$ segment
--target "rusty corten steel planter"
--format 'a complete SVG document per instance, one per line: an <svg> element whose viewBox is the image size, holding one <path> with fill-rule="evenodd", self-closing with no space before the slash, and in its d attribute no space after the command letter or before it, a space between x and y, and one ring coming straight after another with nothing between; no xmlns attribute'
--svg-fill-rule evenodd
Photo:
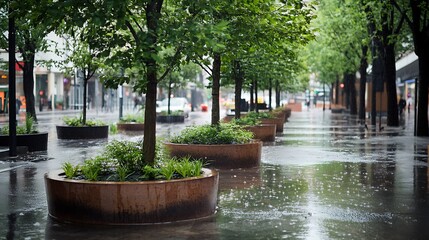
<svg viewBox="0 0 429 240"><path fill-rule="evenodd" d="M109 126L105 125L103 126L78 126L80 127L72 126L56 126L57 134L58 139L91 139L108 138Z"/></svg>
<svg viewBox="0 0 429 240"><path fill-rule="evenodd" d="M276 126L276 132L283 132L284 128L284 118L280 118L279 117L275 118L263 118L259 120L263 123L261 124L275 124Z"/></svg>
<svg viewBox="0 0 429 240"><path fill-rule="evenodd" d="M244 127L246 130L251 131L254 135L254 139L258 139L262 141L275 141L276 131L276 125L274 124L259 124L261 125L252 126L248 126Z"/></svg>
<svg viewBox="0 0 429 240"><path fill-rule="evenodd" d="M144 123L118 123L117 126L118 131L124 132L131 131L144 131Z"/></svg>
<svg viewBox="0 0 429 240"><path fill-rule="evenodd" d="M135 224L149 224L170 222L207 217L215 213L217 198L219 176L217 171L209 169L203 169L204 173L201 177L196 177L166 181L117 182L86 181L65 179L61 170L45 173L45 185L47 197L49 215L58 221L75 223L120 225Z"/></svg>
<svg viewBox="0 0 429 240"><path fill-rule="evenodd" d="M185 144L165 143L165 145L172 157L174 156L179 157L190 156L195 159L202 159L203 161L207 161L210 166L221 169L247 168L259 166L261 157L262 142L257 140L246 144L219 144L215 145L193 144Z"/></svg>

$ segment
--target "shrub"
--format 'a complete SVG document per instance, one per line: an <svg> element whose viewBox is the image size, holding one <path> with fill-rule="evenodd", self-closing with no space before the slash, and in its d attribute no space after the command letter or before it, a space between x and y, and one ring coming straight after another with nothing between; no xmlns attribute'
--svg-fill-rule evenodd
<svg viewBox="0 0 429 240"><path fill-rule="evenodd" d="M274 118L275 116L270 112L257 112L251 111L253 112L249 112L246 116L246 118L260 119L267 118Z"/></svg>
<svg viewBox="0 0 429 240"><path fill-rule="evenodd" d="M200 176L203 164L200 160L191 161L187 158L167 158L162 148L157 143L156 150L156 162L154 166L146 165L142 164L142 142L121 141L115 140L108 144L103 152L99 155L91 159L85 160L82 166L78 165L74 166L68 162L63 165L63 170L67 178L74 179L83 179L93 181L134 181L162 179L167 180L190 177Z"/></svg>
<svg viewBox="0 0 429 240"><path fill-rule="evenodd" d="M183 144L210 144L208 145L217 144L240 144L247 143L251 142L253 137L253 133L248 131L244 129L240 126L236 124L230 123L226 123L213 126L214 125L201 125L197 126L189 127L184 130L178 135L170 139L170 142L174 143Z"/></svg>
<svg viewBox="0 0 429 240"><path fill-rule="evenodd" d="M230 122L241 126L254 126L262 123L261 122L258 118L251 117L245 116L239 119L235 119L235 118Z"/></svg>
<svg viewBox="0 0 429 240"><path fill-rule="evenodd" d="M144 117L141 113L140 115L134 114L129 114L125 115L125 116L121 118L119 122L122 123L128 123L132 122L139 123L144 123Z"/></svg>
<svg viewBox="0 0 429 240"><path fill-rule="evenodd" d="M34 118L30 116L27 115L26 119L25 120L25 126L17 126L16 129L16 134L20 135L25 134L37 133L37 130L35 129L34 122ZM5 126L0 129L0 134L3 135L9 135L9 126Z"/></svg>
<svg viewBox="0 0 429 240"><path fill-rule="evenodd" d="M97 120L86 120L86 124L85 125L82 123L83 121L82 115L78 117L64 117L63 119L64 123L68 126L78 127L87 126L91 127L92 126L100 126L105 125L105 123L101 121Z"/></svg>
<svg viewBox="0 0 429 240"><path fill-rule="evenodd" d="M162 116L183 116L184 114L185 113L181 110L178 110L174 111L170 111L170 114L168 114L168 111L162 111L157 115Z"/></svg>

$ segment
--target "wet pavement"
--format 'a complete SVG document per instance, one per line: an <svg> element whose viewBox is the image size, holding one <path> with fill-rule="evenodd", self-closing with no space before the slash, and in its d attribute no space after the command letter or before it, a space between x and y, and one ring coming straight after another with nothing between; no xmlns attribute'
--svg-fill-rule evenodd
<svg viewBox="0 0 429 240"><path fill-rule="evenodd" d="M221 170L217 213L209 218L177 223L143 226L101 226L73 225L56 222L48 217L43 178L44 172L60 168L64 161L77 163L96 154L107 141L103 140L77 141L56 139L55 124L61 123L61 117L47 113L39 117L39 129L50 132L48 151L30 154L17 157L0 159L0 239L429 239L429 178L427 150L429 138L413 137L413 115L405 115L405 125L397 128L386 127L380 132L377 127L364 128L356 119L345 114L333 114L314 109L310 111L294 112L285 126L284 133L277 136L275 142L264 144L261 165L255 169ZM158 136L165 137L177 133L187 125L209 123L209 113L193 112L185 124L157 124ZM91 112L94 116L113 122L117 119L117 115ZM108 139L138 138L117 134Z"/></svg>

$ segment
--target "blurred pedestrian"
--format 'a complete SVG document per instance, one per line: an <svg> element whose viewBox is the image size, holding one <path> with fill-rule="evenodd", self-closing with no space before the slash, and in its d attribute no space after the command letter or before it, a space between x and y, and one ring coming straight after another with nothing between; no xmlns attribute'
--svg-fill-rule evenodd
<svg viewBox="0 0 429 240"><path fill-rule="evenodd" d="M18 97L16 100L16 113L19 114L20 108L22 104L22 103Z"/></svg>
<svg viewBox="0 0 429 240"><path fill-rule="evenodd" d="M398 104L399 110L399 114L401 117L403 113L407 104L405 100L401 97Z"/></svg>

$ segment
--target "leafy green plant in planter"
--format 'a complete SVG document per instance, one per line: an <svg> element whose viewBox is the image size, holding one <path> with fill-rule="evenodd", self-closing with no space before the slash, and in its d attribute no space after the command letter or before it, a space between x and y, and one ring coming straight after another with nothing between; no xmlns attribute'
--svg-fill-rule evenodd
<svg viewBox="0 0 429 240"><path fill-rule="evenodd" d="M177 158L170 158L157 144L156 160L153 166L142 163L142 157L141 142L121 141L114 140L105 147L104 152L97 156L87 160L81 165L73 165L67 162L63 164L63 168L66 178L73 179L82 179L92 181L133 181L156 180L166 180L177 179L200 176L202 173L203 161L191 161L189 157Z"/></svg>
<svg viewBox="0 0 429 240"><path fill-rule="evenodd" d="M170 143L187 144L205 144L209 145L218 144L242 144L251 142L253 137L252 133L244 129L240 126L236 124L230 123L225 123L217 125L201 125L197 126L189 127L184 130L178 135L170 139Z"/></svg>
<svg viewBox="0 0 429 240"><path fill-rule="evenodd" d="M270 112L257 112L251 111L253 112L249 112L246 116L246 118L257 119L257 120L267 118L274 118L275 116Z"/></svg>
<svg viewBox="0 0 429 240"><path fill-rule="evenodd" d="M99 126L106 125L103 121L97 120L86 120L84 124L82 115L78 117L64 117L63 119L64 123L68 126L78 127L89 126L89 127L94 126Z"/></svg>
<svg viewBox="0 0 429 240"><path fill-rule="evenodd" d="M184 112L182 111L176 110L178 111L170 111L170 114L168 114L168 111L162 111L158 114L161 116L183 116L184 114Z"/></svg>
<svg viewBox="0 0 429 240"><path fill-rule="evenodd" d="M128 114L126 115L120 119L119 123L144 123L144 115L130 114Z"/></svg>
<svg viewBox="0 0 429 240"><path fill-rule="evenodd" d="M34 118L30 116L27 115L26 119L25 120L25 125L23 126L17 126L16 129L16 134L20 135L25 134L29 134L36 133L38 132L35 127L34 124ZM9 126L5 126L1 128L0 133L2 135L9 135Z"/></svg>
<svg viewBox="0 0 429 240"><path fill-rule="evenodd" d="M246 116L239 119L232 119L231 123L236 124L242 126L255 126L261 124L261 122L258 117L248 116L246 114Z"/></svg>

